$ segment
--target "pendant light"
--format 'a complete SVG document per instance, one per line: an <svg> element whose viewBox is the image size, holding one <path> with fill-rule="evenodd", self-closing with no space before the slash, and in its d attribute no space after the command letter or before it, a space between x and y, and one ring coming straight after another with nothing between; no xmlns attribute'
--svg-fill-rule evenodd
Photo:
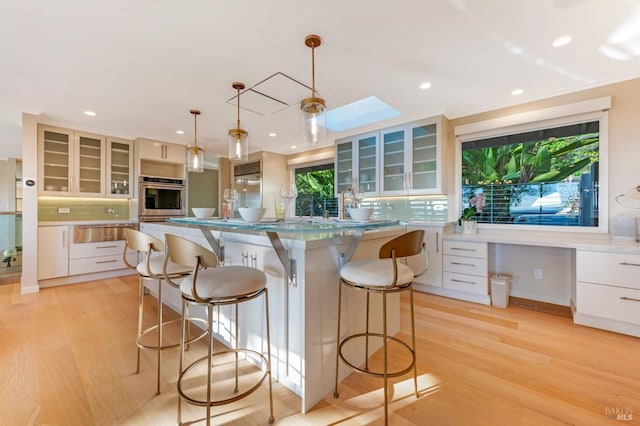
<svg viewBox="0 0 640 426"><path fill-rule="evenodd" d="M248 161L248 131L240 129L240 91L244 89L245 85L243 83L233 82L232 87L237 90L237 128L229 130L228 134L229 144L229 159L236 161Z"/></svg>
<svg viewBox="0 0 640 426"><path fill-rule="evenodd" d="M186 150L186 156L187 170L188 172L201 173L204 171L204 150L198 146L197 141L197 116L201 114L200 110L193 109L189 111L194 117L194 145L189 145Z"/></svg>
<svg viewBox="0 0 640 426"><path fill-rule="evenodd" d="M303 142L308 145L314 146L324 144L326 140L326 135L327 131L325 125L326 107L325 100L317 96L315 88L315 57L314 52L316 47L320 46L321 40L319 36L315 35L308 35L305 39L305 45L311 48L312 52L312 90L311 97L305 99L301 101L303 137Z"/></svg>

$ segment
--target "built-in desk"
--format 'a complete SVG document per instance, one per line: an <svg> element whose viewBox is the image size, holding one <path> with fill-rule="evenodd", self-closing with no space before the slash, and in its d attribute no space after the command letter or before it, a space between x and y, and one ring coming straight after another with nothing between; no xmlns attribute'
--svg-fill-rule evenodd
<svg viewBox="0 0 640 426"><path fill-rule="evenodd" d="M443 262L443 286L446 286L446 246L450 244L475 247L479 254L486 245L486 275L484 279L488 280L491 274L498 273L511 275L513 279L510 295L524 298L568 306L572 309L574 322L640 337L640 242L610 239L608 235L577 233L529 231L482 231L472 235L450 232L444 234L445 258ZM490 303L489 286L485 281L486 294L444 294L482 303ZM476 255L473 262L456 262L472 264L483 256Z"/></svg>
<svg viewBox="0 0 640 426"><path fill-rule="evenodd" d="M338 286L338 270L343 256L355 259L377 256L380 246L392 238L406 231L406 227L398 222L383 221L366 223L307 220L251 224L235 221L183 219L164 223L142 223L141 230L163 239L166 233L174 234L213 248L223 257L225 264L254 266L266 273L270 304L272 372L274 378L301 397L302 412L306 412L333 390L336 346ZM262 302L258 300L241 305L240 342L245 346L264 354L263 338L264 334ZM365 299L347 291L343 304L343 336L363 330L366 308ZM236 339L229 332L235 329L235 311L223 305L216 320L216 338L230 345ZM390 335L399 331L399 298L390 298L388 302ZM370 320L372 329L381 330L379 303L371 303ZM165 291L162 298L178 311L180 304L179 291ZM361 352L348 354L363 362L365 358ZM340 368L340 379L346 377L352 370ZM379 348L372 344L369 349L371 354ZM192 314L203 315L192 310Z"/></svg>

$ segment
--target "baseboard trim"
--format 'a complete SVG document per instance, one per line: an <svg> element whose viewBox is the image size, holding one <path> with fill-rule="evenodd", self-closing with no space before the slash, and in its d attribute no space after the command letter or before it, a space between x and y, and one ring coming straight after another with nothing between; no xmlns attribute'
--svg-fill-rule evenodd
<svg viewBox="0 0 640 426"><path fill-rule="evenodd" d="M521 308L526 309L534 310L538 312L546 313L569 318L572 318L571 308L568 306L559 305L546 302L510 296L509 301L510 305Z"/></svg>

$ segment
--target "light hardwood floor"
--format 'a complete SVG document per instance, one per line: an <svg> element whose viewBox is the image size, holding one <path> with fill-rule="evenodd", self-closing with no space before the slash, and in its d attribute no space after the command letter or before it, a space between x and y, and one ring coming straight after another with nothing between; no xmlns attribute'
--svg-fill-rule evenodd
<svg viewBox="0 0 640 426"><path fill-rule="evenodd" d="M640 339L575 325L570 319L511 306L501 309L416 293L416 314L420 399L413 397L410 376L395 379L391 392L390 421L392 425L575 425L640 424ZM0 285L0 425L171 425L176 423L176 402L177 350L165 351L161 395L155 396L155 355L145 351L141 373L135 374L137 295L137 277L125 277L41 290L38 294L20 295L19 284ZM328 394L311 412L301 415L299 398L274 381L276 425L347 425L382 424L383 413L381 380L351 374L341 385L339 400ZM265 385L250 397L228 406L214 408L213 423L241 425L267 424L268 410ZM187 408L184 419L203 419L203 408ZM403 298L403 329L408 331L408 307ZM148 317L152 318L157 306L147 302ZM616 413L626 415L627 420L616 420ZM195 345L190 357L203 348ZM174 339L177 328L166 332Z"/></svg>

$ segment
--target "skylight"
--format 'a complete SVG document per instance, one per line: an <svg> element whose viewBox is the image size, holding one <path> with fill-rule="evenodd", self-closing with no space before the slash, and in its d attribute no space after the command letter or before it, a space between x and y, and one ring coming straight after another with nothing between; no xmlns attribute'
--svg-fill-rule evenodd
<svg viewBox="0 0 640 426"><path fill-rule="evenodd" d="M347 130L366 125L400 115L400 113L381 100L374 96L369 97L328 111L326 117L326 125L328 129L337 132Z"/></svg>

